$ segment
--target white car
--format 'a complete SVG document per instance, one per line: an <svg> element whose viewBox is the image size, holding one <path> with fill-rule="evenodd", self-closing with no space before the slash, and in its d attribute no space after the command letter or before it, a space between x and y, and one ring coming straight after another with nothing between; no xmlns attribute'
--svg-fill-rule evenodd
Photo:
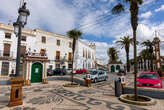
<svg viewBox="0 0 164 110"><path fill-rule="evenodd" d="M106 81L108 77L106 72L101 70L94 70L96 71L92 71L90 75L91 77L91 81L94 82L102 81ZM85 77L84 78L85 80Z"/></svg>

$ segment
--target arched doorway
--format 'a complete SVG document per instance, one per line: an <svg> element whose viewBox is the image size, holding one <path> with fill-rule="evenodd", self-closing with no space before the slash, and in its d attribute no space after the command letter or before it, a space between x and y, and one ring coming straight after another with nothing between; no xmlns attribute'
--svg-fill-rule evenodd
<svg viewBox="0 0 164 110"><path fill-rule="evenodd" d="M116 65L116 70L120 70L120 65Z"/></svg>
<svg viewBox="0 0 164 110"><path fill-rule="evenodd" d="M111 72L115 72L115 66L113 64L111 67Z"/></svg>
<svg viewBox="0 0 164 110"><path fill-rule="evenodd" d="M31 83L42 82L42 75L43 67L41 63L37 62L37 63L32 64L31 75Z"/></svg>

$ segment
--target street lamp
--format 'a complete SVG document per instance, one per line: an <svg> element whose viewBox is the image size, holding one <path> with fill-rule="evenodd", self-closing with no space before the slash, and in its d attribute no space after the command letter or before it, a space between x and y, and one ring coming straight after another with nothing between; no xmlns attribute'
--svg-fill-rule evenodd
<svg viewBox="0 0 164 110"><path fill-rule="evenodd" d="M21 8L20 7L18 11L19 15L16 22L13 23L14 28L14 32L18 38L17 52L16 65L16 75L17 77L21 75L19 73L20 63L20 51L21 43L21 39L22 35L21 37L22 29L27 23L27 19L30 14L29 10L27 9L26 8L26 4L25 2Z"/></svg>
<svg viewBox="0 0 164 110"><path fill-rule="evenodd" d="M17 50L16 65L16 72L15 77L10 79L11 83L11 88L10 101L8 106L11 107L21 105L23 104L22 97L22 86L24 81L22 77L21 77L19 73L20 71L20 55L21 41L22 35L21 37L22 29L27 23L27 18L30 14L29 10L27 9L26 8L26 3L24 3L22 7L20 7L18 11L19 15L16 22L13 23L14 28L14 32L18 38L17 46Z"/></svg>

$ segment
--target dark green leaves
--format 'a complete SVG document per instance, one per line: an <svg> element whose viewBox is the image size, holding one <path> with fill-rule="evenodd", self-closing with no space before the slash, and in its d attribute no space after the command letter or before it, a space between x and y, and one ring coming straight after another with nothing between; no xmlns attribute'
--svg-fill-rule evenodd
<svg viewBox="0 0 164 110"><path fill-rule="evenodd" d="M117 4L114 8L113 6L112 13L113 14L119 14L125 10L124 7L124 5L123 5L121 3Z"/></svg>

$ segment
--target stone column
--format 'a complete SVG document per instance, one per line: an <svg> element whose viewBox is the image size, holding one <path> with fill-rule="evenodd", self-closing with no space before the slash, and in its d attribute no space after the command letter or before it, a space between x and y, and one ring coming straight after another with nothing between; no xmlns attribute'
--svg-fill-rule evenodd
<svg viewBox="0 0 164 110"><path fill-rule="evenodd" d="M31 85L31 80L30 82L31 78L30 79L31 75L31 62L27 61L26 66L27 70L26 68L26 80L25 78L26 82L26 85L29 86Z"/></svg>
<svg viewBox="0 0 164 110"><path fill-rule="evenodd" d="M47 84L48 83L47 80L47 73L46 66L46 62L44 62L43 65L43 71L42 80L42 84Z"/></svg>

